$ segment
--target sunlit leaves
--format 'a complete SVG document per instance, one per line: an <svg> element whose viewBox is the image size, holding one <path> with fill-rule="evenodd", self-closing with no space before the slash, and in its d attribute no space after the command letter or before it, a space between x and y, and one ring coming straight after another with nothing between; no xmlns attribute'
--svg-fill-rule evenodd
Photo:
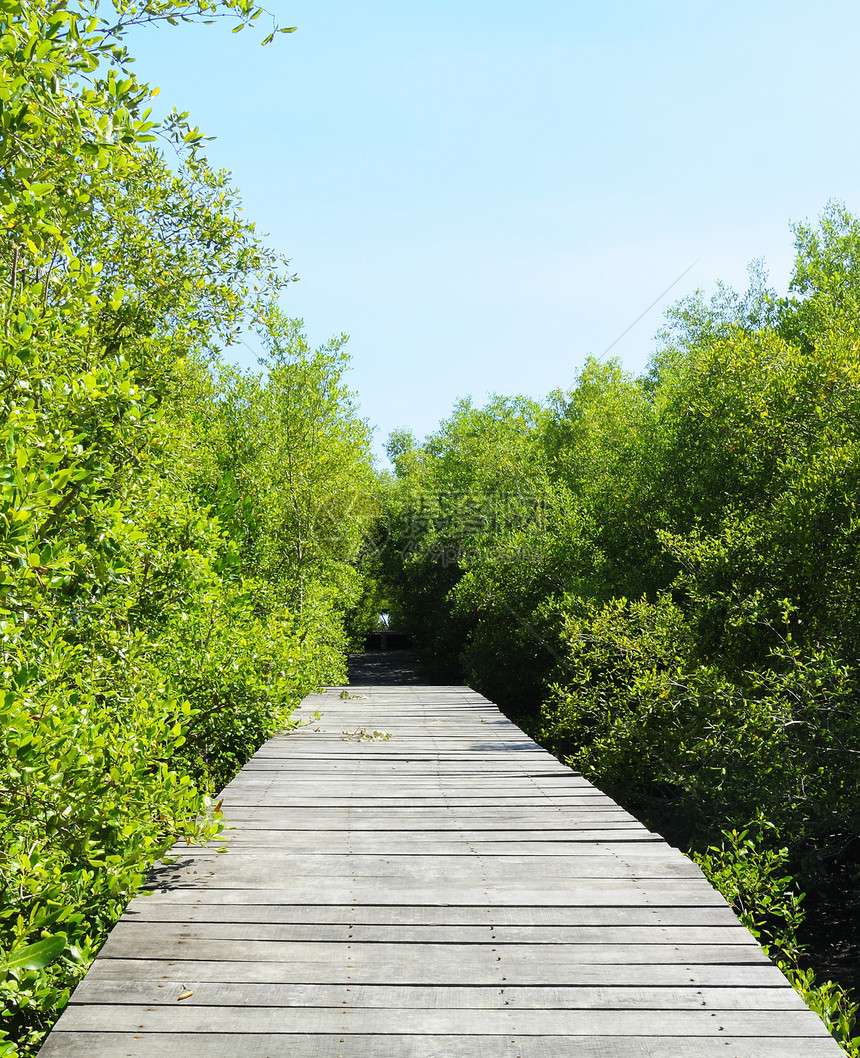
<svg viewBox="0 0 860 1058"><path fill-rule="evenodd" d="M710 303L694 296L672 309L649 374L635 380L616 363L587 362L570 391L556 393L519 435L515 415L493 417L462 405L423 446L404 434L391 438L397 480L390 485L388 529L381 567L425 651L456 658L469 678L535 727L537 706L544 699L543 736L553 748L685 841L711 842L763 813L795 862L815 866L860 834L858 695L860 691L860 516L860 221L832 203L817 224L796 227L798 257L791 297L779 298L756 265L749 291L741 296L721 287ZM489 483L495 497L525 481L535 490L528 522L516 525L465 518ZM457 503L445 494L453 482Z"/></svg>
<svg viewBox="0 0 860 1058"><path fill-rule="evenodd" d="M286 723L297 700L318 682L340 674L341 617L330 583L321 589L309 568L301 617L289 609L290 577L242 567L240 543L213 512L228 486L212 463L214 413L221 395L211 389L210 363L289 279L281 257L263 246L239 212L237 196L225 174L212 170L201 151L203 135L179 112L157 128L147 107L153 92L133 75L122 42L125 28L133 22L227 14L253 24L262 10L246 1L87 5L5 0L0 6L0 220L6 236L0 262L0 658L0 965L9 968L0 988L4 1025L30 1055L147 869L179 837L204 841L222 826L209 798L268 734ZM177 147L169 167L151 146L160 136ZM323 443L315 448L320 466L328 466Z"/></svg>

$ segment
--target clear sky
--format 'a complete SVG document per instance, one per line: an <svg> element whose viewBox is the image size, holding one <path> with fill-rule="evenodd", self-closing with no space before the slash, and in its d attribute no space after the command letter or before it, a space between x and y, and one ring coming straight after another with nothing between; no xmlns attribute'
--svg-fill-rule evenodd
<svg viewBox="0 0 860 1058"><path fill-rule="evenodd" d="M410 427L421 437L448 415L457 397L521 393L540 398L556 387L568 387L588 353L599 355L691 264L673 290L611 350L631 372L644 369L666 304L698 288L711 293L718 278L742 289L750 260L764 256L774 287L784 292L794 256L789 221L814 219L832 197L860 211L860 61L860 5L856 0L679 2L543 0L275 0L269 6L281 23L299 28L261 49L263 29L231 34L227 25L141 28L129 40L140 77L160 86L159 106L177 105L216 140L207 150L214 163L232 170L250 216L301 276L285 296L286 311L303 318L312 342L347 331L361 411L377 429L378 443L395 427Z"/></svg>

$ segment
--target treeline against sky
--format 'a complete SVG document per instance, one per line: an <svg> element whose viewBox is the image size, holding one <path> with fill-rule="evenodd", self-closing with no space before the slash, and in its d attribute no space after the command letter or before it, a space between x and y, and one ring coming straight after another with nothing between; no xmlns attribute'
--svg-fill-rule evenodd
<svg viewBox="0 0 860 1058"><path fill-rule="evenodd" d="M800 911L791 870L808 886L818 883L829 865L841 865L860 837L860 325L860 221L833 203L817 225L796 226L797 257L789 296L777 297L755 267L744 296L721 288L713 299L689 298L671 309L647 375L634 379L616 362L587 361L573 387L542 402L498 397L481 409L464 401L423 445L403 431L390 436L389 450L395 469L371 559L431 670L445 680L465 680L495 700L554 752L700 857L705 867L783 960L794 966Z"/></svg>
<svg viewBox="0 0 860 1058"><path fill-rule="evenodd" d="M282 258L265 248L241 213L227 175L208 166L198 133L177 113L157 127L146 114L151 91L131 74L122 43L123 28L137 21L228 13L240 25L254 19L255 10L238 0L219 5L157 2L110 7L113 28L99 18L98 4L7 0L0 11L0 206L4 232L0 264L0 488L0 638L0 1055L31 1054L152 862L178 838L197 843L220 832L215 794L269 734L286 725L297 702L321 682L345 680L344 614L358 591L358 576L351 563L363 529L355 502L371 489L369 435L345 386L342 339L315 350L278 307L278 296L290 277ZM242 333L265 351L265 371L241 373L227 366L220 353Z"/></svg>

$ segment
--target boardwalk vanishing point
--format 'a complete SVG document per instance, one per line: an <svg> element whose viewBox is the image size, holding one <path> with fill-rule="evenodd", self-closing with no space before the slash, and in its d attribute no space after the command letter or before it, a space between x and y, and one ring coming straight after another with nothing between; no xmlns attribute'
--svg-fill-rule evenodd
<svg viewBox="0 0 860 1058"><path fill-rule="evenodd" d="M338 687L304 701L303 714L320 718L266 743L224 792L224 812L233 827L227 849L176 847L177 863L157 870L154 892L134 898L40 1052L43 1058L566 1058L838 1058L843 1052L691 861L524 735L487 700L467 687L375 686Z"/></svg>

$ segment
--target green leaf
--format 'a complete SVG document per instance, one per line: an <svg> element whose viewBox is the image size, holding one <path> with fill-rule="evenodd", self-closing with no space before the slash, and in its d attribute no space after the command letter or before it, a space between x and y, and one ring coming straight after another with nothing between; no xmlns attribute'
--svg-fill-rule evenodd
<svg viewBox="0 0 860 1058"><path fill-rule="evenodd" d="M44 938L39 941L12 952L3 963L6 969L18 969L41 970L58 959L67 946L67 935L60 933Z"/></svg>

